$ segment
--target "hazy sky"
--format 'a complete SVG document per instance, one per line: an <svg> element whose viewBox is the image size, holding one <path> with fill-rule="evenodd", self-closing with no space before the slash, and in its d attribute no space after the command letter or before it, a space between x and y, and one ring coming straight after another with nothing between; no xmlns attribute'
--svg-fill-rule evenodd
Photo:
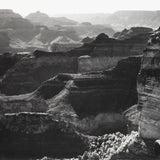
<svg viewBox="0 0 160 160"><path fill-rule="evenodd" d="M14 10L14 11L26 16L28 13L38 11L44 12L50 15L58 14L75 13L102 13L113 12L119 10L160 10L160 0L0 0L0 7L1 9L5 9L9 8Z"/></svg>

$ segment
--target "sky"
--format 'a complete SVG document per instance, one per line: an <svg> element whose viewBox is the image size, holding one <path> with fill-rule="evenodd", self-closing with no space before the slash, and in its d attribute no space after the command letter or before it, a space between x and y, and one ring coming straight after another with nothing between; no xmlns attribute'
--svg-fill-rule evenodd
<svg viewBox="0 0 160 160"><path fill-rule="evenodd" d="M39 11L46 13L50 15L59 14L64 14L85 13L110 13L114 12L118 10L160 10L160 0L0 0L0 9L11 9L15 12L19 13L23 16L25 16L32 12Z"/></svg>

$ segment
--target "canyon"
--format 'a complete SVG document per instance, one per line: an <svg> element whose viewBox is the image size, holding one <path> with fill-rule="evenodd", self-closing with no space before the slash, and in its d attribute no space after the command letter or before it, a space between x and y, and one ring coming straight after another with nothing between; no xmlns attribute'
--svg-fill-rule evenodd
<svg viewBox="0 0 160 160"><path fill-rule="evenodd" d="M54 76L59 73L78 73L87 72L102 71L116 66L119 60L123 59L122 58L134 55L139 55L147 45L147 40L150 34L150 33L133 36L129 39L120 40L116 39L110 38L105 34L103 33L97 36L94 40L89 43L85 43L80 47L67 52L46 52L38 50L21 59L9 70L7 72L3 78L1 84L0 88L1 92L7 95L24 94L32 91L39 87L42 82Z"/></svg>
<svg viewBox="0 0 160 160"><path fill-rule="evenodd" d="M1 96L0 99L0 143L1 147L0 152L0 157L12 157L13 152L15 157L15 158L32 157L40 157L43 155L59 157L72 157L83 153L89 146L89 138L84 135L100 135L113 132L120 131L124 133L126 132L126 126L122 112L132 105L137 103L136 76L138 73L140 66L141 57L137 56L138 57L131 57L121 60L115 68L103 72L91 73L67 74L60 74L42 83L40 87L33 92L21 95L7 96Z"/></svg>
<svg viewBox="0 0 160 160"><path fill-rule="evenodd" d="M7 17L4 23L8 27L1 26L0 39L2 43L0 58L0 159L35 159L50 160L53 158L73 158L81 160L99 160L103 159L110 160L129 160L133 159L144 160L158 160L160 151L160 126L159 105L160 101L159 92L159 74L160 32L160 28L154 31L150 28L144 27L133 27L117 32L111 37L104 33L99 34L95 37L87 37L80 41L79 33L68 29L74 22L79 27L77 23L68 19L54 19L39 12L31 14L28 18L30 21L9 10L0 10L1 18ZM61 26L53 26L59 29L52 29L39 23L43 17L46 21L65 21L67 27ZM18 50L10 50L13 46L24 40L26 45L30 45L30 51L26 46L26 52ZM83 22L82 26L93 26L88 22ZM33 51L33 44L42 48ZM25 25L27 32L21 35ZM45 51L49 46L51 51ZM21 40L14 43L16 38ZM27 38L25 35L28 32L30 33ZM13 25L12 20L18 23ZM30 35L34 32L33 37Z"/></svg>

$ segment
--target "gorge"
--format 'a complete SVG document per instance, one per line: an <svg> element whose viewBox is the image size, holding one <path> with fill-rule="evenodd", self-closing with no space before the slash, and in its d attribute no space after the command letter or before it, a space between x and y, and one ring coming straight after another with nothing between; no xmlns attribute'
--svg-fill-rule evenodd
<svg viewBox="0 0 160 160"><path fill-rule="evenodd" d="M87 37L80 41L77 32L73 32L67 28L71 25L80 25L73 21L62 18L55 19L38 12L30 15L27 19L9 10L2 11L0 10L2 21L6 15L7 18L4 24L12 28L12 33L8 29L0 33L0 41L2 41L0 48L0 151L0 160L20 159L47 160L59 159L94 160L158 160L160 151L160 125L159 106L160 102L159 91L160 81L159 76L160 32L160 28L156 30L145 27L133 27L117 32L111 38L105 33L98 34L96 37ZM34 42L40 46L45 45L52 44L51 51L30 48L30 52L27 47L26 52L18 50L9 50L13 47L13 38L22 37L19 39L27 38L26 33L29 32L27 43ZM65 22L62 27L56 26L59 29L52 28L53 21L57 21L58 25ZM43 26L41 18L44 18L45 23L51 26ZM83 27L92 25L87 22L83 22ZM12 20L17 24L13 25ZM76 48L73 44L77 44Z"/></svg>

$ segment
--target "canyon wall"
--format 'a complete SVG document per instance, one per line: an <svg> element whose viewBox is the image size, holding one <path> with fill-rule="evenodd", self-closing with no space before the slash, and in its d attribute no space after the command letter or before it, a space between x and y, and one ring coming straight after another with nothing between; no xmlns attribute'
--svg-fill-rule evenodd
<svg viewBox="0 0 160 160"><path fill-rule="evenodd" d="M20 60L12 69L8 70L5 76L3 77L0 89L3 94L10 95L21 94L31 92L40 86L41 82L42 82L54 76L59 73L70 73L85 72L98 71L102 71L115 66L120 59L124 57L141 54L142 50L145 48L148 34L144 36L131 37L130 39L120 40L113 39L104 34L99 34L95 40L89 43L85 43L82 47L77 48L67 52L56 52L58 53L51 52L37 51L32 54L25 57Z"/></svg>
<svg viewBox="0 0 160 160"><path fill-rule="evenodd" d="M105 133L112 133L117 131L126 132L126 124L122 113L128 108L133 105L136 104L138 99L137 94L136 78L140 68L141 57L137 56L138 57L131 57L123 59L118 62L117 66L112 69L101 72L97 72L73 74L60 74L44 82L33 92L25 94L10 96L0 96L0 157L2 157L15 158L32 157L39 158L39 156L52 156L61 158L62 157L72 157L82 153L88 148L88 142L83 134L96 135L101 135ZM39 51L35 56L40 62L42 56ZM48 54L48 59L44 58L49 63L51 58ZM40 63L33 63L37 65Z"/></svg>
<svg viewBox="0 0 160 160"><path fill-rule="evenodd" d="M37 56L33 55L22 58L14 67L9 70L5 76L2 81L1 88L2 93L6 94L7 95L12 95L26 93L30 92L36 89L41 83L42 82L54 76L59 73L76 73L78 69L77 58L72 56L72 57L62 54L51 54L53 53L48 54L44 52L43 51L43 55L39 56ZM38 51L34 53L35 55Z"/></svg>
<svg viewBox="0 0 160 160"><path fill-rule="evenodd" d="M159 29L153 33L147 47L144 51L143 57L142 59L141 70L138 77L138 87L139 99L138 108L139 108L141 112L140 117L139 129L142 137L151 139L155 139L160 138L160 115L159 117L160 111L159 105L160 103L160 81L159 77L160 73L160 57L160 31Z"/></svg>
<svg viewBox="0 0 160 160"><path fill-rule="evenodd" d="M83 72L99 71L105 70L113 67L117 65L118 61L124 57L120 57L116 56L118 57L114 56L116 57L112 56L114 57L100 56L93 57L89 56L80 56L78 59L78 72L82 73Z"/></svg>
<svg viewBox="0 0 160 160"><path fill-rule="evenodd" d="M147 43L150 33L142 34L131 37L127 39L121 40L110 38L105 34L103 33L101 34L100 34L90 43L86 43L81 47L78 48L71 51L70 52L71 54L75 54L81 56L85 55L94 56L111 56L109 57L116 56L125 56L127 57L133 55L140 55L147 45Z"/></svg>
<svg viewBox="0 0 160 160"><path fill-rule="evenodd" d="M120 130L125 133L125 123L122 114L122 112L131 106L137 103L136 78L137 74L139 71L141 57L129 57L118 62L117 66L112 69L107 71L94 73L64 74L60 74L42 83L38 89L31 93L22 95L12 96L2 96L0 99L0 108L1 114L7 113L28 112L43 112L51 114L56 118L65 119L69 119L69 121L74 121L76 119L75 125L77 129L91 134L101 134L107 132L112 132ZM107 115L107 118L104 116Z"/></svg>
<svg viewBox="0 0 160 160"><path fill-rule="evenodd" d="M23 57L21 56L19 56L15 54L15 55L11 53L2 53L4 54L0 54L0 77L1 79L3 75L11 68Z"/></svg>
<svg viewBox="0 0 160 160"><path fill-rule="evenodd" d="M10 50L9 43L10 43L10 39L7 33L8 32L2 31L0 31L0 54L1 54Z"/></svg>

